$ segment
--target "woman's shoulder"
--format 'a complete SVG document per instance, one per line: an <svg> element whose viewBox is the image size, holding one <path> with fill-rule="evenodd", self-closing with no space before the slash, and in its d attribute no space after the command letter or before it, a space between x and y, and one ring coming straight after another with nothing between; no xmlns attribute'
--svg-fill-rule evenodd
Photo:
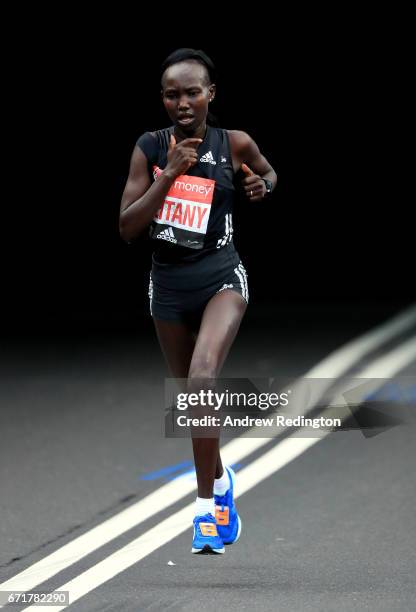
<svg viewBox="0 0 416 612"><path fill-rule="evenodd" d="M239 145L243 145L248 143L252 140L248 133L245 132L240 130L232 130L226 129L227 133L230 140L238 146Z"/></svg>
<svg viewBox="0 0 416 612"><path fill-rule="evenodd" d="M166 128L161 128L157 130L151 131L146 132L151 135L155 138L157 138L159 135L164 134L171 131L172 129L172 127L164 127Z"/></svg>
<svg viewBox="0 0 416 612"><path fill-rule="evenodd" d="M227 128L226 132L227 132L232 152L236 157L244 157L245 153L252 147L254 142L252 138L246 132L239 130L228 130Z"/></svg>
<svg viewBox="0 0 416 612"><path fill-rule="evenodd" d="M154 161L158 154L160 149L168 148L169 144L169 127L154 131L147 131L141 134L137 140L136 145L141 148L149 160Z"/></svg>
<svg viewBox="0 0 416 612"><path fill-rule="evenodd" d="M138 137L141 138L153 138L154 140L158 140L161 136L169 132L170 128L169 127L167 128L163 128L151 131L145 131Z"/></svg>

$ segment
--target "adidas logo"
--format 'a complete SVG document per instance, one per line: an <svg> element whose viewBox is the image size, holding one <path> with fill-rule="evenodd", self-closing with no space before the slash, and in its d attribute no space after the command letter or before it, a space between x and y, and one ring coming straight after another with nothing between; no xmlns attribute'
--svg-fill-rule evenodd
<svg viewBox="0 0 416 612"><path fill-rule="evenodd" d="M168 228L160 232L156 237L157 239L161 239L169 241L173 243L177 243L177 239L174 236L174 235L173 231L171 227L168 227Z"/></svg>
<svg viewBox="0 0 416 612"><path fill-rule="evenodd" d="M216 165L216 161L213 158L212 152L210 151L209 151L200 158L200 162L211 163L209 164Z"/></svg>
<svg viewBox="0 0 416 612"><path fill-rule="evenodd" d="M218 293L226 289L231 289L235 285L231 284L224 283L223 286L216 292Z"/></svg>

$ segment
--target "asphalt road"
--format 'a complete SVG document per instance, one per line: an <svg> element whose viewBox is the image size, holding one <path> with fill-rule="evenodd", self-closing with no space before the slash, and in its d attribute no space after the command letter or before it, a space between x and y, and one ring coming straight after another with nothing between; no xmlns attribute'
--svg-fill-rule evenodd
<svg viewBox="0 0 416 612"><path fill-rule="evenodd" d="M219 607L229 610L327 611L332 610L411 611L416 600L416 560L415 419L368 438L356 429L330 434L242 495L237 502L243 523L242 537L221 556L191 555L192 527L81 597L68 608L79 611L208 610ZM148 321L147 327L139 328L131 335L92 335L88 337L21 339L5 343L2 360L0 476L0 580L1 584L169 482L179 464L186 470L192 459L190 440L163 437L163 386L166 369ZM345 308L326 313L298 308L286 313L251 309L222 374L229 377L301 376L336 349L397 313L397 306ZM193 491L168 507L142 517L143 521L80 559L33 589L49 591L66 584L194 500ZM416 333L412 327L361 364L362 368L392 348L398 348ZM239 462L237 473L279 442L272 440ZM410 362L399 374L416 377L416 362Z"/></svg>

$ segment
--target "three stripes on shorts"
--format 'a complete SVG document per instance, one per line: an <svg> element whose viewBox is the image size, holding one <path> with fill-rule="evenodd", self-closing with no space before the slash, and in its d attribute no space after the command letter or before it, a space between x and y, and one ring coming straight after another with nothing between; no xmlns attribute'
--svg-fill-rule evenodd
<svg viewBox="0 0 416 612"><path fill-rule="evenodd" d="M248 303L249 298L248 287L247 277L247 273L242 263L240 262L238 266L234 269L234 271L238 278L240 282L242 292L242 296L247 303Z"/></svg>
<svg viewBox="0 0 416 612"><path fill-rule="evenodd" d="M216 248L220 248L226 244L230 242L231 242L233 233L232 218L232 214L228 212L225 216L225 234L222 238L218 239Z"/></svg>

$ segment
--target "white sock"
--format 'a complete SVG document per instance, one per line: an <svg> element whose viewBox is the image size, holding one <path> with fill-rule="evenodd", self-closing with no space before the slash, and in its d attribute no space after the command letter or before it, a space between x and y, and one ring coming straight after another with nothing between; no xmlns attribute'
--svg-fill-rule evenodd
<svg viewBox="0 0 416 612"><path fill-rule="evenodd" d="M214 498L203 498L197 497L195 504L195 516L200 516L205 514L210 513L215 517L215 507Z"/></svg>
<svg viewBox="0 0 416 612"><path fill-rule="evenodd" d="M223 475L218 479L214 479L214 495L216 495L223 496L230 487L230 481L227 470L224 468Z"/></svg>

